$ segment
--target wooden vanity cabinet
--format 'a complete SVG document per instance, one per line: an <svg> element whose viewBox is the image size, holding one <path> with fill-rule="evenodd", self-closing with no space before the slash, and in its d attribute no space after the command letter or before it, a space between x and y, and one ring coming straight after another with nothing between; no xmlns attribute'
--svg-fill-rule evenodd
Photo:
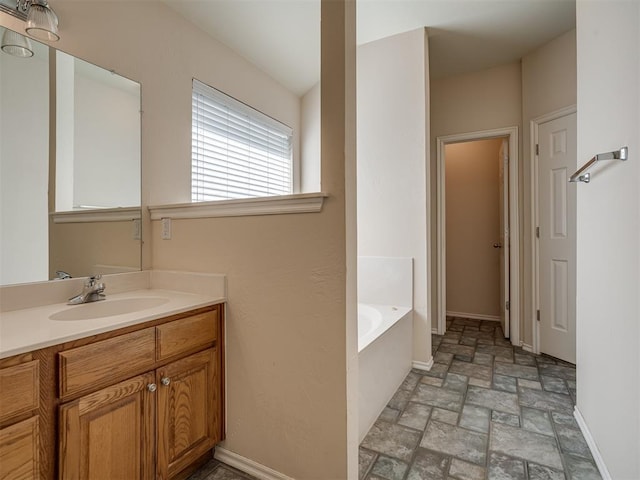
<svg viewBox="0 0 640 480"><path fill-rule="evenodd" d="M171 479L181 475L205 456L222 438L222 354L220 342L222 331L222 305L207 311L198 313L112 338L60 352L60 390L63 400L59 408L59 479ZM119 382L106 386L102 357L107 350L113 357ZM148 365L150 339L152 339L151 370L139 372ZM100 359L94 364L90 354L92 347ZM77 361L86 365L85 371L76 367ZM127 355L133 356L136 362L127 362ZM127 363L131 366L129 371L124 367Z"/></svg>
<svg viewBox="0 0 640 480"><path fill-rule="evenodd" d="M39 362L28 354L18 358L0 360L0 480L27 480L38 478L40 474L39 449L39 417L38 413L39 403Z"/></svg>

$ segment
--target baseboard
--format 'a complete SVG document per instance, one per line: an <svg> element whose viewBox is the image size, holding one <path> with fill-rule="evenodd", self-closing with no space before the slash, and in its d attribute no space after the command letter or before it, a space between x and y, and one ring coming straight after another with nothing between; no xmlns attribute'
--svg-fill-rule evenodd
<svg viewBox="0 0 640 480"><path fill-rule="evenodd" d="M521 346L523 350L528 352L533 353L533 347L530 345L523 342L521 342Z"/></svg>
<svg viewBox="0 0 640 480"><path fill-rule="evenodd" d="M584 419L576 405L574 411L574 416L586 441L603 480L612 480L612 478L601 455Z"/></svg>
<svg viewBox="0 0 640 480"><path fill-rule="evenodd" d="M412 368L418 369L419 370L430 371L434 363L433 358L434 357L431 357L428 362L424 362L415 360L412 361Z"/></svg>
<svg viewBox="0 0 640 480"><path fill-rule="evenodd" d="M434 334L438 334L438 329L435 327L433 327L431 333Z"/></svg>
<svg viewBox="0 0 640 480"><path fill-rule="evenodd" d="M496 321L500 322L501 318L498 316L487 315L481 314L468 313L458 312L453 312L447 311L446 314L448 316L465 318L481 320Z"/></svg>
<svg viewBox="0 0 640 480"><path fill-rule="evenodd" d="M215 450L214 458L243 472L251 475L261 480L293 480L292 478L256 462L224 448L217 446Z"/></svg>

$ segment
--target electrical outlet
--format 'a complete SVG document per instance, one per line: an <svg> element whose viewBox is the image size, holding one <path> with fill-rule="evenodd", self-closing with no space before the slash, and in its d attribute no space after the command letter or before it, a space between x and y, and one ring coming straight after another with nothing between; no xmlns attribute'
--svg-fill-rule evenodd
<svg viewBox="0 0 640 480"><path fill-rule="evenodd" d="M141 220L139 219L134 219L133 221L132 238L135 240L140 240L141 238Z"/></svg>
<svg viewBox="0 0 640 480"><path fill-rule="evenodd" d="M170 240L171 238L171 219L169 218L162 218L161 221L162 228L161 233L161 238L164 240Z"/></svg>

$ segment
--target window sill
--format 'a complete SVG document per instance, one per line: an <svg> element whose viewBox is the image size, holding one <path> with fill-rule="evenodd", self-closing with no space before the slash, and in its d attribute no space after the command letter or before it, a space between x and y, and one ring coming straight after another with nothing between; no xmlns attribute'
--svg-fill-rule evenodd
<svg viewBox="0 0 640 480"><path fill-rule="evenodd" d="M321 192L276 196L204 202L154 206L148 207L152 221L164 218L185 219L268 215L303 213L316 213L321 211L324 200L328 195Z"/></svg>
<svg viewBox="0 0 640 480"><path fill-rule="evenodd" d="M83 223L106 222L124 221L137 220L141 218L141 207L123 207L121 208L97 209L76 210L59 212L52 212L49 214L53 222L57 224L62 223Z"/></svg>

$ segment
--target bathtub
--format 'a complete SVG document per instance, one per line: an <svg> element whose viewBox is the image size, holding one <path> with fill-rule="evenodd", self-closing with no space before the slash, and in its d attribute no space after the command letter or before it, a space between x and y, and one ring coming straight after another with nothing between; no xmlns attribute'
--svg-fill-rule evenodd
<svg viewBox="0 0 640 480"><path fill-rule="evenodd" d="M361 442L368 431L411 369L412 363L412 337L413 317L411 308L387 305L358 304L358 352L359 402L358 406L359 426L359 442Z"/></svg>

